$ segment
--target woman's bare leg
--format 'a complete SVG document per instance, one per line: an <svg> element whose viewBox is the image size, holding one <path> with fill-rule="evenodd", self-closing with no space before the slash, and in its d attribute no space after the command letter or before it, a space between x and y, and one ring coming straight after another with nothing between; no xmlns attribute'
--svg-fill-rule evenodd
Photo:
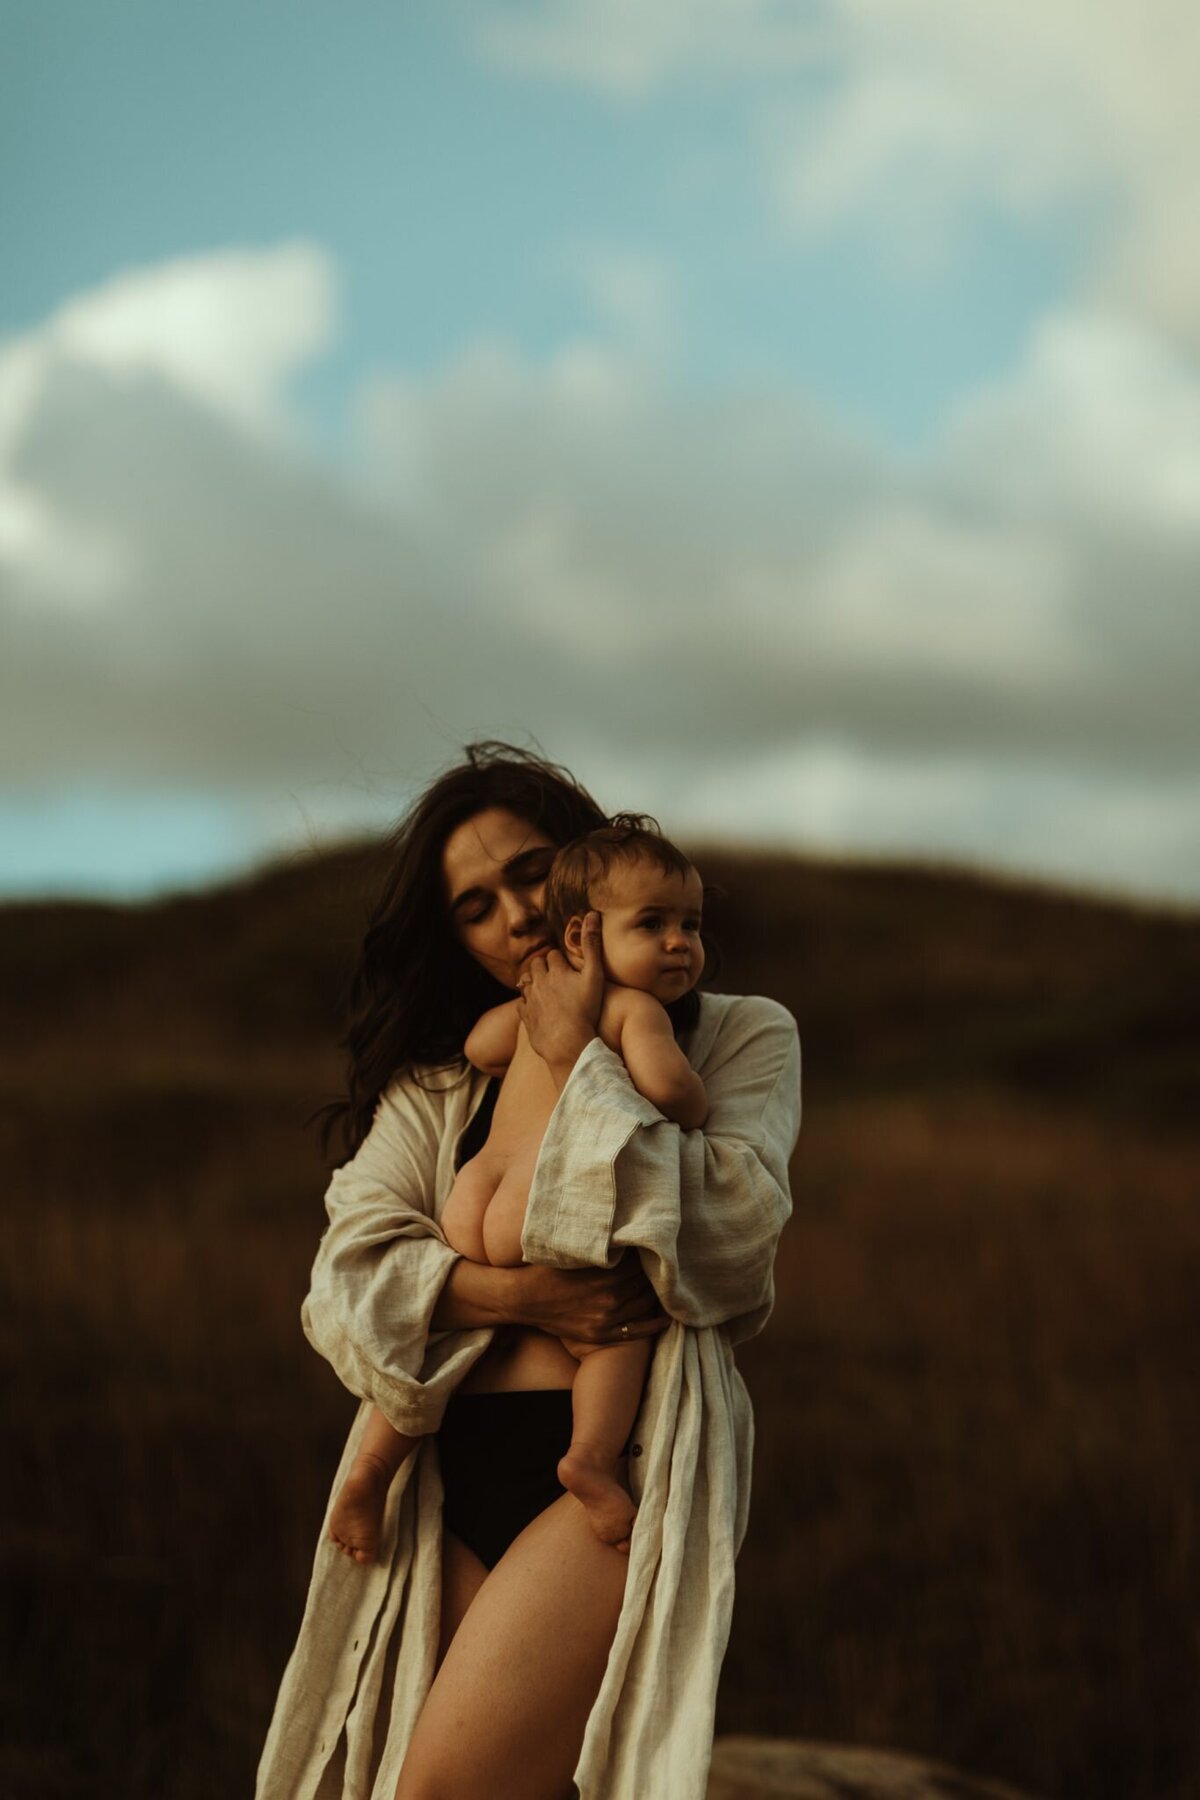
<svg viewBox="0 0 1200 1800"><path fill-rule="evenodd" d="M453 1533L444 1527L442 1542L442 1582L440 1635L438 1655L439 1667L458 1628L488 1574L485 1564Z"/></svg>
<svg viewBox="0 0 1200 1800"><path fill-rule="evenodd" d="M448 1650L419 1717L396 1791L396 1800L567 1800L588 1717L602 1680L623 1597L628 1561L595 1537L582 1507L568 1494L551 1505L526 1528L478 1590Z"/></svg>

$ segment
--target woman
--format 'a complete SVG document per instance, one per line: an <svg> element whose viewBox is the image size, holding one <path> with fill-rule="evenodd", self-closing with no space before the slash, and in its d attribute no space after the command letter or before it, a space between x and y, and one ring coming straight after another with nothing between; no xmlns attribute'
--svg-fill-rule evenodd
<svg viewBox="0 0 1200 1800"><path fill-rule="evenodd" d="M511 1514L513 1536L491 1569L444 1523L437 1439L429 1437L393 1483L378 1564L363 1570L321 1539L299 1640L285 1676L259 1771L258 1799L566 1800L573 1776L581 1800L703 1800L716 1687L732 1606L732 1562L745 1528L752 1424L731 1346L760 1328L771 1307L774 1246L789 1209L787 1161L799 1127L799 1052L793 1020L771 1001L704 995L685 1046L707 1089L710 1112L704 1133L671 1126L635 1091L622 1063L594 1034L604 979L594 941L578 974L545 945L540 893L556 847L603 821L592 799L559 769L502 745L487 744L433 785L401 828L393 871L367 933L356 982L349 1097L343 1113L354 1158L335 1175L303 1323L311 1340L363 1402L336 1481L347 1471L372 1403L403 1433L436 1433L452 1395L536 1396L569 1387L575 1369L558 1336L604 1341L660 1333L629 1465L639 1515L628 1560L595 1538L577 1501L537 1486L559 1452L531 1435L524 1468L459 1468L445 1508L469 1506L473 1480ZM520 1269L494 1269L456 1258L436 1224L489 1083L461 1063L461 1043L481 1011L520 987L527 1031L560 1090L529 1196Z"/></svg>

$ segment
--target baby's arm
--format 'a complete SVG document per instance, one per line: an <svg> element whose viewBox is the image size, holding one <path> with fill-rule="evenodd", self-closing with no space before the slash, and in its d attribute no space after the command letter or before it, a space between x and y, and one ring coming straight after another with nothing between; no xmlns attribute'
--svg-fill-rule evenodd
<svg viewBox="0 0 1200 1800"><path fill-rule="evenodd" d="M668 1119L689 1131L703 1125L709 1112L705 1086L676 1041L668 1014L653 996L634 990L624 990L618 1049L636 1089Z"/></svg>
<svg viewBox="0 0 1200 1800"><path fill-rule="evenodd" d="M500 1005L483 1014L467 1038L464 1049L467 1060L475 1067L489 1076L503 1077L515 1053L520 1022L518 1010L520 1002L515 1000Z"/></svg>

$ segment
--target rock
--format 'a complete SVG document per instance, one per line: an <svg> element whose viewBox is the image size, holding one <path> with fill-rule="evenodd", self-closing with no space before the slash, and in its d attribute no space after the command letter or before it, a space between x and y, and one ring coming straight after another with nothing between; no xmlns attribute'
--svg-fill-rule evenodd
<svg viewBox="0 0 1200 1800"><path fill-rule="evenodd" d="M952 1768L917 1757L882 1750L780 1739L725 1737L715 1744L707 1800L1035 1800L1008 1786L962 1773Z"/></svg>

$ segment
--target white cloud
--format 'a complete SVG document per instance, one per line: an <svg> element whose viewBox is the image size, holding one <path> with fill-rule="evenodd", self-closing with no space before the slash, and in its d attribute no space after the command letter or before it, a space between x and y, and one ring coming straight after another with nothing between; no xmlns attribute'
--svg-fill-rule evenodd
<svg viewBox="0 0 1200 1800"><path fill-rule="evenodd" d="M307 243L289 243L266 251L231 249L185 258L118 276L100 288L66 304L49 321L42 336L52 352L82 361L115 377L158 376L178 387L183 394L250 428L277 428L286 421L286 386L293 373L326 348L334 336L337 286L332 261L322 249Z"/></svg>
<svg viewBox="0 0 1200 1800"><path fill-rule="evenodd" d="M673 329L678 314L678 285L675 272L665 257L660 254L618 243L580 242L566 259L576 274L600 326L607 327L624 351L651 359L661 368L671 358Z"/></svg>
<svg viewBox="0 0 1200 1800"><path fill-rule="evenodd" d="M791 223L813 232L850 219L886 254L901 264L942 259L996 205L1023 219L1049 218L1066 205L1085 211L1094 240L1091 291L1194 342L1200 318L1200 257L1193 223L1200 170L1200 111L1195 102L1195 73L1200 64L1200 9L1172 0L1099 5L1089 0L773 0L641 0L542 0L542 4L474 12L480 52L516 72L581 83L628 100L686 75L740 91L765 182Z"/></svg>
<svg viewBox="0 0 1200 1800"><path fill-rule="evenodd" d="M1059 695L1074 682L1080 656L1066 601L1071 579L1070 556L1051 532L1023 529L1012 520L964 520L948 509L914 497L901 504L866 514L853 531L841 537L811 571L812 637L848 663L876 660L898 679L925 680L935 668L948 680L989 683L998 691L1042 689L1049 696Z"/></svg>
<svg viewBox="0 0 1200 1800"><path fill-rule="evenodd" d="M1200 62L1200 14L1171 0L1149 0L1143 6L1095 6L1091 0L1059 0L1049 9L1035 0L978 0L968 8L935 0L841 0L829 10L842 38L828 105L812 120L798 109L791 115L792 151L778 159L775 176L798 219L809 224L856 213L921 231L932 221L962 225L980 204L998 203L1020 216L1033 217L1070 201L1092 206L1099 249L1094 290L1174 327L1194 332L1200 292L1200 255L1178 235L1200 166L1200 123L1194 101L1194 71Z"/></svg>
<svg viewBox="0 0 1200 1800"><path fill-rule="evenodd" d="M717 70L724 75L808 63L827 37L810 8L764 0L516 0L502 9L485 3L475 5L470 12L475 40L495 62L522 74L573 81L623 99L637 98L683 70L694 73Z"/></svg>
<svg viewBox="0 0 1200 1800"><path fill-rule="evenodd" d="M248 430L275 432L287 424L287 385L294 372L328 346L335 328L336 284L333 264L322 248L297 242L265 250L226 249L120 273L101 286L66 302L32 334L0 342L0 470L29 421L44 385L64 361L103 372L115 381L154 377Z"/></svg>
<svg viewBox="0 0 1200 1800"><path fill-rule="evenodd" d="M1200 805L1200 780L1185 775L1151 786L1142 780L1109 775L1103 782L1087 769L1057 768L1022 758L898 756L883 759L864 754L852 743L831 739L757 758L747 757L690 790L682 780L655 803L669 805L676 830L697 842L722 834L729 816L738 817L742 840L785 847L794 840L788 824L802 833L806 845L823 853L909 858L918 844L922 858L1127 896L1152 895L1194 905L1200 890L1200 840L1193 827Z"/></svg>
<svg viewBox="0 0 1200 1800"><path fill-rule="evenodd" d="M1108 808L1146 888L1200 882L1183 815L1192 808L1198 751L1193 430L1200 380L1147 333L1086 312L1058 316L1011 379L965 409L922 464L905 466L788 395L687 394L651 377L637 355L583 340L538 363L499 343L478 346L436 373L376 380L361 402L362 480L334 474L152 363L60 350L54 322L21 342L7 364L11 392L32 356L40 371L7 454L0 546L8 545L0 757L12 792L87 779L132 791L207 791L328 821L375 815L474 733L535 734L616 805L642 805L709 830L939 850L1117 878L1101 825ZM277 344L255 339L256 324L237 342L263 346L247 382L286 416L288 394ZM102 602L82 603L89 557L104 542L117 548Z"/></svg>
<svg viewBox="0 0 1200 1800"><path fill-rule="evenodd" d="M92 522L70 521L57 514L38 491L11 483L0 484L0 574L19 571L25 579L13 587L31 603L49 597L64 609L89 608L108 599L131 576L130 555L111 532Z"/></svg>
<svg viewBox="0 0 1200 1800"><path fill-rule="evenodd" d="M1077 311L1047 316L1035 328L1023 367L1008 380L974 392L945 424L947 453L983 492L1040 517L1116 521L1196 547L1200 532L1200 369L1186 353L1133 321L1096 311Z"/></svg>
<svg viewBox="0 0 1200 1800"><path fill-rule="evenodd" d="M57 598L63 605L93 605L126 586L137 546L114 530L112 518L85 493L71 516L69 499L16 473L22 465L38 466L38 440L73 379L115 394L168 393L261 441L290 434L288 391L291 376L329 343L334 327L336 285L332 261L317 246L296 243L265 250L225 250L126 272L60 306L37 330L0 343L0 572L7 570L29 599Z"/></svg>

